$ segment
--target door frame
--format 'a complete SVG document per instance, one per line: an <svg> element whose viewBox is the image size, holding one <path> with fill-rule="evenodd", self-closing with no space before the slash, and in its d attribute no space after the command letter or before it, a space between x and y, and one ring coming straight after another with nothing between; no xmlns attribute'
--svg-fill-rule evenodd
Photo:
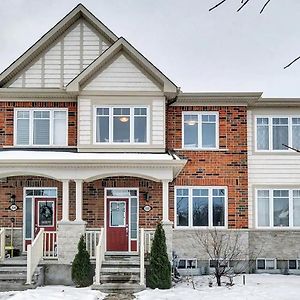
<svg viewBox="0 0 300 300"><path fill-rule="evenodd" d="M22 228L23 234L22 233L23 239L23 252L27 252L26 245L26 241L30 240L25 238L25 234L26 214L26 200L29 196L26 197L26 191L29 190L43 190L48 189L55 190L55 192L56 196L44 196L46 195L41 196L37 195L37 196L34 195L30 196L33 200L31 204L31 216L32 220L31 225L31 237L35 237L34 236L35 218L35 203L34 199L39 198L54 198L56 199L55 204L56 214L56 218L55 223L57 229L58 213L58 188L56 187L24 187L23 190L23 224ZM31 241L35 240L33 239L35 238L31 238Z"/></svg>
<svg viewBox="0 0 300 300"><path fill-rule="evenodd" d="M117 199L121 200L124 199L128 199L128 248L128 252L138 252L139 246L139 188L125 187L117 187L119 188L111 187L108 187L104 188L104 224L105 236L106 238L107 230L107 199ZM137 247L137 251L131 251L131 202L131 198L137 198ZM107 196L107 191L109 190L133 190L137 192L137 196L129 196L131 195L123 196L117 196L119 195L113 196ZM107 251L107 240L105 237L105 251Z"/></svg>

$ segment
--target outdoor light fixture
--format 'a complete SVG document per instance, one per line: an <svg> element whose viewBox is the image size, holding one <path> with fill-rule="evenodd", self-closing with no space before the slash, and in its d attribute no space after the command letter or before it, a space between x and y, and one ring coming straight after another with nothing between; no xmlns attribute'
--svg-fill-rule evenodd
<svg viewBox="0 0 300 300"><path fill-rule="evenodd" d="M10 203L14 205L16 202L16 195L12 194L10 197Z"/></svg>
<svg viewBox="0 0 300 300"><path fill-rule="evenodd" d="M119 118L120 121L124 123L128 122L129 118L125 116L123 116Z"/></svg>

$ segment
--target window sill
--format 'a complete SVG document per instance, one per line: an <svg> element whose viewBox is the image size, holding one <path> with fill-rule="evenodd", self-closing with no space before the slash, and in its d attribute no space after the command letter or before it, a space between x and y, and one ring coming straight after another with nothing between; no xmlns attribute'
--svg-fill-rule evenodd
<svg viewBox="0 0 300 300"><path fill-rule="evenodd" d="M173 150L178 151L183 151L200 152L226 152L230 150L226 148L225 149L217 148L206 148L208 149L204 148L177 148Z"/></svg>
<svg viewBox="0 0 300 300"><path fill-rule="evenodd" d="M203 227L196 226L192 227L180 227L176 226L175 225L174 230L184 231L182 230L190 230L188 231L194 230L198 230L203 231L219 229L223 230L227 230L229 228L226 226L208 227L203 226Z"/></svg>

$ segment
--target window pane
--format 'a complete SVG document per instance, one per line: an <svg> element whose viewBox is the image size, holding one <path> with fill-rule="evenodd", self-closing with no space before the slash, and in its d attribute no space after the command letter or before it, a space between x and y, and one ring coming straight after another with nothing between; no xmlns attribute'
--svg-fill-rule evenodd
<svg viewBox="0 0 300 300"><path fill-rule="evenodd" d="M134 142L137 143L143 143L147 142L147 117L139 117L135 116L134 119Z"/></svg>
<svg viewBox="0 0 300 300"><path fill-rule="evenodd" d="M208 226L208 197L206 196L203 197L193 197L193 226ZM208 194L208 190L204 190L207 191ZM197 190L200 191L202 190Z"/></svg>
<svg viewBox="0 0 300 300"><path fill-rule="evenodd" d="M300 190L294 190L293 193L293 225L296 226L300 226Z"/></svg>
<svg viewBox="0 0 300 300"><path fill-rule="evenodd" d="M189 213L188 212L188 197L183 196L177 196L176 200L177 210L177 226L188 226Z"/></svg>
<svg viewBox="0 0 300 300"><path fill-rule="evenodd" d="M184 147L188 147L192 148L194 147L198 147L198 115L184 115Z"/></svg>
<svg viewBox="0 0 300 300"><path fill-rule="evenodd" d="M296 269L297 267L297 265L296 260L290 260L288 261L289 263L289 269Z"/></svg>
<svg viewBox="0 0 300 300"><path fill-rule="evenodd" d="M284 144L287 145L288 143L288 118L273 118L273 149L276 150L286 150L286 147L282 145Z"/></svg>
<svg viewBox="0 0 300 300"><path fill-rule="evenodd" d="M214 123L202 123L202 147L205 148L215 148L216 146L216 124Z"/></svg>
<svg viewBox="0 0 300 300"><path fill-rule="evenodd" d="M96 142L107 143L109 142L109 117L103 116L98 116L96 119Z"/></svg>
<svg viewBox="0 0 300 300"><path fill-rule="evenodd" d="M56 145L66 145L66 136L67 132L66 119L66 112L64 111L54 111L53 130L53 144Z"/></svg>
<svg viewBox="0 0 300 300"><path fill-rule="evenodd" d="M26 217L25 226L25 237L26 239L30 239L32 236L32 198L26 198L25 201L26 208L26 212L25 219Z"/></svg>
<svg viewBox="0 0 300 300"><path fill-rule="evenodd" d="M260 150L268 150L269 148L269 133L268 118L257 118L257 149Z"/></svg>
<svg viewBox="0 0 300 300"><path fill-rule="evenodd" d="M285 226L289 226L289 205L288 190L276 190L278 191L273 191L273 197L274 202L273 205L274 213L273 211L274 217L274 226L278 226L282 227Z"/></svg>
<svg viewBox="0 0 300 300"><path fill-rule="evenodd" d="M113 122L113 141L119 143L129 143L130 141L130 117L128 116L121 116L119 117L114 117Z"/></svg>
<svg viewBox="0 0 300 300"><path fill-rule="evenodd" d="M214 189L213 192L213 226L224 226L225 224L225 190L223 189Z"/></svg>
<svg viewBox="0 0 300 300"><path fill-rule="evenodd" d="M258 200L257 206L258 226L270 226L269 206L269 191L267 190L263 191L258 191L258 197L257 202Z"/></svg>
<svg viewBox="0 0 300 300"><path fill-rule="evenodd" d="M97 108L97 110L96 114L99 115L109 115L109 108Z"/></svg>
<svg viewBox="0 0 300 300"><path fill-rule="evenodd" d="M131 229L130 227L131 233L131 238L133 239L137 239L137 198L131 198Z"/></svg>
<svg viewBox="0 0 300 300"><path fill-rule="evenodd" d="M17 145L28 145L29 143L29 118L27 119L23 118L25 119L18 119L17 122L17 134L16 141Z"/></svg>
<svg viewBox="0 0 300 300"><path fill-rule="evenodd" d="M111 202L110 205L111 223L110 225L113 227L121 227L125 226L125 215L126 213L125 202Z"/></svg>
<svg viewBox="0 0 300 300"><path fill-rule="evenodd" d="M273 260L269 260L267 259L265 263L266 267L266 269L275 269L275 261Z"/></svg>
<svg viewBox="0 0 300 300"><path fill-rule="evenodd" d="M295 148L300 149L300 118L292 118L292 146Z"/></svg>
<svg viewBox="0 0 300 300"><path fill-rule="evenodd" d="M33 126L33 144L36 145L49 145L50 141L49 139L50 137L50 119L44 119L40 118L42 119L34 119Z"/></svg>
<svg viewBox="0 0 300 300"><path fill-rule="evenodd" d="M265 260L261 259L258 259L257 262L257 269L265 269Z"/></svg>

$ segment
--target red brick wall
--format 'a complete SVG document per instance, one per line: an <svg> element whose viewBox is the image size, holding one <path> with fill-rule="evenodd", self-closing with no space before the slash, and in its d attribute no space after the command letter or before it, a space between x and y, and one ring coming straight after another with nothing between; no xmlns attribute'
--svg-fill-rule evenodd
<svg viewBox="0 0 300 300"><path fill-rule="evenodd" d="M77 102L37 102L27 101L25 102L0 102L0 147L7 146L12 146L14 139L13 135L14 131L14 108L68 108L68 142L69 146L77 146Z"/></svg>
<svg viewBox="0 0 300 300"><path fill-rule="evenodd" d="M182 111L219 111L219 146L221 151L194 151L176 150L180 157L188 159L187 165L173 182L170 188L170 217L173 221L174 215L174 186L181 186L185 185L196 186L228 186L228 223L230 228L248 228L248 181L247 158L247 111L246 107L235 106L231 107L215 106L204 107L176 106L171 106L167 108L167 149L182 149Z"/></svg>

